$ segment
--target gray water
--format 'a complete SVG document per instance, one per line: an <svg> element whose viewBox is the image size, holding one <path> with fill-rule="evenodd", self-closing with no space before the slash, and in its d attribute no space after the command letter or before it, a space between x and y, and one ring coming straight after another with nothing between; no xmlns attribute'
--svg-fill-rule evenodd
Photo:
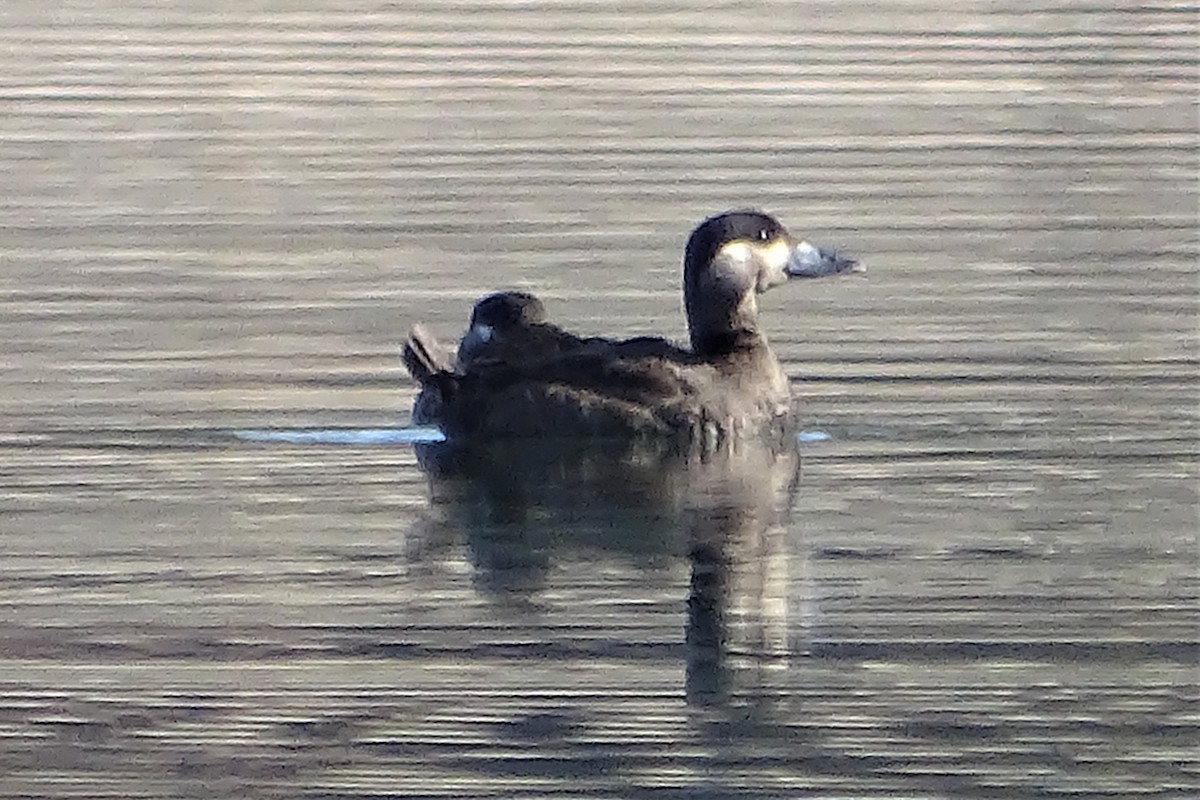
<svg viewBox="0 0 1200 800"><path fill-rule="evenodd" d="M8 3L0 11L0 337L0 797L1036 797L1186 797L1200 791L1197 288L1197 11L1185 3L686 3L462 2L412 3ZM584 333L682 335L678 267L686 233L705 214L750 204L770 209L797 233L860 257L868 274L781 288L763 298L763 322L793 381L805 428L829 438L803 444L800 479L743 483L724 475L631 470L623 496L540 496L511 520L467 489L428 481L410 444L248 441L237 431L356 431L404 427L414 392L396 357L409 324L419 319L448 341L462 331L471 300L494 287L535 288L558 321ZM731 525L712 564L693 547L696 524Z"/></svg>

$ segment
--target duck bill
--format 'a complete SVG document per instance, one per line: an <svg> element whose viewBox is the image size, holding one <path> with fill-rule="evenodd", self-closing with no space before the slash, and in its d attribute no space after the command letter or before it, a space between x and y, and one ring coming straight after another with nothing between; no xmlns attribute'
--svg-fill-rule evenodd
<svg viewBox="0 0 1200 800"><path fill-rule="evenodd" d="M478 357L480 352L492 339L494 332L493 326L482 323L474 323L468 330L460 342L457 354L457 362L460 367Z"/></svg>
<svg viewBox="0 0 1200 800"><path fill-rule="evenodd" d="M822 249L802 241L792 246L784 271L791 278L816 278L848 272L862 272L866 271L855 261L838 255L836 251Z"/></svg>

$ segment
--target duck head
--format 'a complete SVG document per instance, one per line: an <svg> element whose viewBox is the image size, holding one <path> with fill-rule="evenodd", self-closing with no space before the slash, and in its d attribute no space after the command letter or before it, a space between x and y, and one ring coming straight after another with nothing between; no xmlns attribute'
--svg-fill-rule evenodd
<svg viewBox="0 0 1200 800"><path fill-rule="evenodd" d="M518 291L506 291L488 295L477 301L473 308L468 329L461 342L458 352L458 363L465 364L475 359L496 336L505 336L519 329L546 322L546 311L542 302L534 294Z"/></svg>
<svg viewBox="0 0 1200 800"><path fill-rule="evenodd" d="M794 238L774 217L759 211L743 210L729 212L705 219L692 233L686 247L684 265L684 297L692 349L699 355L717 354L761 340L757 320L757 295L772 287L796 278L812 278L859 270L856 262Z"/></svg>

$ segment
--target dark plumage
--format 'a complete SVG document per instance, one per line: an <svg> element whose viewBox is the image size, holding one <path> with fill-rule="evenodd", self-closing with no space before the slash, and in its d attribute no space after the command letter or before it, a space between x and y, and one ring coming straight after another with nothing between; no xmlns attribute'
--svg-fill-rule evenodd
<svg viewBox="0 0 1200 800"><path fill-rule="evenodd" d="M543 303L532 294L518 291L507 291L488 295L478 301L473 308L468 329L460 343L457 354L457 369L464 373L485 365L512 364L546 359L579 348L591 341L572 334L546 321L546 313Z"/></svg>
<svg viewBox="0 0 1200 800"><path fill-rule="evenodd" d="M456 368L462 374L487 365L505 364L512 366L537 362L572 352L602 352L623 357L678 354L685 352L661 337L641 336L623 340L615 340L602 337L580 337L546 321L546 312L543 304L534 294L518 291L504 291L485 296L475 304L467 332L461 341L457 353Z"/></svg>
<svg viewBox="0 0 1200 800"><path fill-rule="evenodd" d="M413 414L417 422L438 425L450 440L476 441L505 437L538 436L598 437L677 436L714 443L736 434L780 423L789 417L790 395L787 378L758 327L756 295L793 277L818 277L853 269L855 263L793 239L777 220L759 211L735 211L709 218L692 231L684 258L684 294L691 346L688 350L652 336L621 340L578 337L546 322L545 310L538 298L523 292L498 293L479 300L453 366L435 341L418 325L404 346L404 363L422 388Z"/></svg>

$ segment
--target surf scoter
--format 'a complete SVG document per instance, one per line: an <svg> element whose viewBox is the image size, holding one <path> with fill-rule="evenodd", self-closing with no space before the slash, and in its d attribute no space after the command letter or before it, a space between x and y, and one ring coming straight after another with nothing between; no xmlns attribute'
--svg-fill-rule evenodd
<svg viewBox="0 0 1200 800"><path fill-rule="evenodd" d="M707 218L691 233L685 250L683 288L691 348L682 348L656 336L622 340L577 336L547 322L544 306L535 296L522 292L503 292L485 297L475 305L470 326L452 365L432 336L416 325L404 346L404 364L422 387L413 413L415 421L439 426L450 441L477 441L513 437L610 437L677 436L711 443L787 420L792 406L788 381L758 324L756 295L793 278L823 277L856 269L854 261L795 239L774 217L758 211L734 211Z"/></svg>

